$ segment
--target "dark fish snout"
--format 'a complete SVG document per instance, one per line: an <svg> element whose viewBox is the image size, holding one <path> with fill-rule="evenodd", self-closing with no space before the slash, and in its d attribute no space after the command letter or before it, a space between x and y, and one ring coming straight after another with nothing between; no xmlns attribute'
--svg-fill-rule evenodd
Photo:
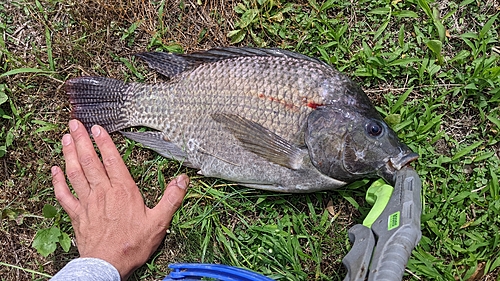
<svg viewBox="0 0 500 281"><path fill-rule="evenodd" d="M408 164L418 159L419 155L416 153L409 151L411 152L405 153L401 152L397 157L393 157L389 159L389 164L397 170L399 170Z"/></svg>

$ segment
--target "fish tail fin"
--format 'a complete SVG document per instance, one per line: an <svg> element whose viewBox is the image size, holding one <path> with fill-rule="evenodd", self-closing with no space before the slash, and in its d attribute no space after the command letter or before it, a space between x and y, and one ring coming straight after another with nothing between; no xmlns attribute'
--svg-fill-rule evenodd
<svg viewBox="0 0 500 281"><path fill-rule="evenodd" d="M115 79L100 77L78 77L65 82L64 88L69 96L72 107L71 118L80 120L85 126L89 132L91 127L96 124L99 124L109 132L117 131L131 126L127 106L130 102L129 85L124 82Z"/></svg>

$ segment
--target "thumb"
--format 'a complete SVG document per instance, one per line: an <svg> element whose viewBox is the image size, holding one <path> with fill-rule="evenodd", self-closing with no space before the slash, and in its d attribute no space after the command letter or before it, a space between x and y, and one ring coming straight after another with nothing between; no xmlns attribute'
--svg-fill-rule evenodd
<svg viewBox="0 0 500 281"><path fill-rule="evenodd" d="M157 205L151 210L155 219L162 225L164 225L166 230L169 225L172 218L177 209L181 206L183 199L186 193L189 182L189 178L186 174L181 174L176 178L169 183L166 188L162 197Z"/></svg>

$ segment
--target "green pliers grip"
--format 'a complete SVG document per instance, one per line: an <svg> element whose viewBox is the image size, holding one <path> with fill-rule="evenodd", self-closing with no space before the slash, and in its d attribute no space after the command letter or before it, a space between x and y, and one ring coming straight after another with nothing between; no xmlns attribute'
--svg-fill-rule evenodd
<svg viewBox="0 0 500 281"><path fill-rule="evenodd" d="M413 168L405 167L396 172L394 189L388 185L377 183L368 194L377 197L374 207L363 224L354 225L349 231L349 238L353 245L351 251L343 258L343 263L348 271L344 281L382 280L393 281L401 281L404 274L404 270L413 250L418 243L421 237L420 223L422 210L421 199L421 192L422 184L420 178Z"/></svg>

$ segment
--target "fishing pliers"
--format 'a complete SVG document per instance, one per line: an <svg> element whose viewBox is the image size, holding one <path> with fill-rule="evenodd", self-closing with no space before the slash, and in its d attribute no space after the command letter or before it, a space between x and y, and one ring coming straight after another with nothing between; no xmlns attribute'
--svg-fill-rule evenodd
<svg viewBox="0 0 500 281"><path fill-rule="evenodd" d="M354 244L342 261L348 272L344 281L381 280L388 280L401 281L408 261L412 251L419 241L421 237L420 225L422 208L421 199L422 182L413 168L407 166L396 172L394 187L384 183L382 180L374 182L367 192L367 201L374 203L373 207L363 223L351 227L348 232L350 241Z"/></svg>

